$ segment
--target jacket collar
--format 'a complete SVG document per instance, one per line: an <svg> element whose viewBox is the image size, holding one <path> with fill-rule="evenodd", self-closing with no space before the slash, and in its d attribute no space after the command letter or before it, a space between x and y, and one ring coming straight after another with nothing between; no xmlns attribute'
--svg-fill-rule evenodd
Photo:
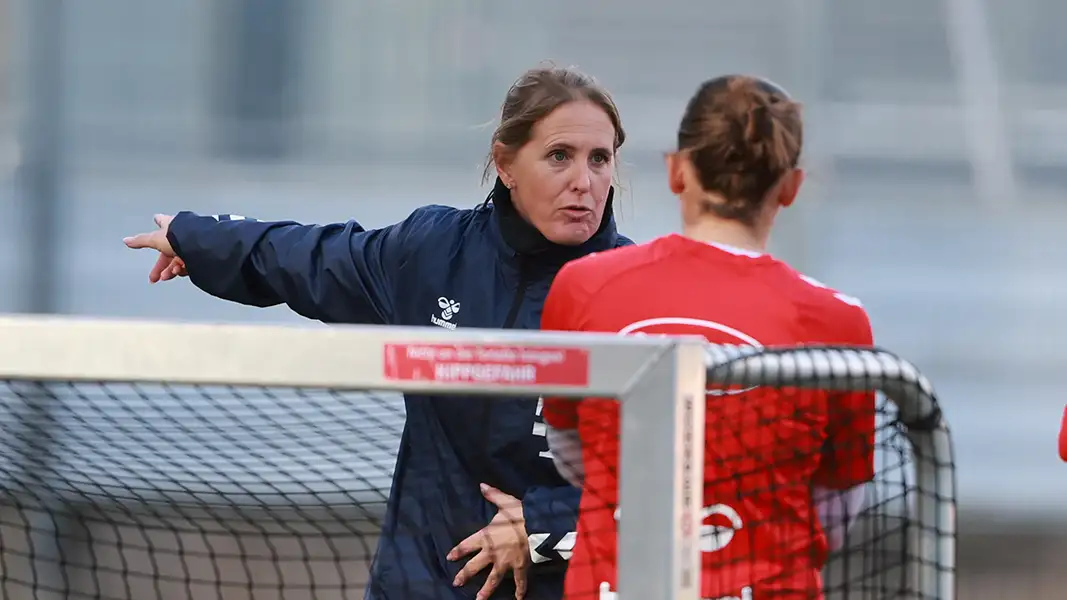
<svg viewBox="0 0 1067 600"><path fill-rule="evenodd" d="M510 190L497 177L492 191L487 199L487 203L491 202L492 212L491 226L496 230L500 242L499 246L506 258L514 260L522 260L524 264L531 262L548 267L558 268L567 262L594 252L609 250L616 246L618 236L614 221L612 208L614 188L610 188L600 227L589 240L578 246L569 246L553 243L543 236L540 231L519 214L512 201Z"/></svg>

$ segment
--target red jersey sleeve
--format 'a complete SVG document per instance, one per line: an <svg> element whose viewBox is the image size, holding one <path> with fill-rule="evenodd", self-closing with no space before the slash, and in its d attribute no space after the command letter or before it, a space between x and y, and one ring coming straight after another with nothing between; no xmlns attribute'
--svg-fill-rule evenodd
<svg viewBox="0 0 1067 600"><path fill-rule="evenodd" d="M1059 436L1059 455L1063 461L1067 461L1067 408L1065 408Z"/></svg>
<svg viewBox="0 0 1067 600"><path fill-rule="evenodd" d="M586 314L588 294L581 285L580 264L569 263L560 270L554 279L544 303L541 320L541 329L545 331L582 331ZM571 399L547 398L543 402L542 417L549 426L559 430L576 429L578 424L577 410L579 401Z"/></svg>
<svg viewBox="0 0 1067 600"><path fill-rule="evenodd" d="M819 468L813 475L813 483L832 489L847 489L872 480L875 472L874 459L876 421L876 396L874 392L857 392L853 393L833 393L828 397L829 417L827 431L827 441ZM869 319L865 311L849 297L849 303L843 303L848 312L839 315L840 327L838 334L830 336L829 343L871 347L873 343L873 335Z"/></svg>

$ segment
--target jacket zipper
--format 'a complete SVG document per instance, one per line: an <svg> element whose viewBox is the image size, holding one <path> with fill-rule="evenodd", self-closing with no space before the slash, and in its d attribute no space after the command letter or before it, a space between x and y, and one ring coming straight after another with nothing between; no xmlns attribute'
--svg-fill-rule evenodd
<svg viewBox="0 0 1067 600"><path fill-rule="evenodd" d="M517 318L527 290L531 282L527 268L521 268L520 273L519 282L503 327L508 330L513 327Z"/></svg>
<svg viewBox="0 0 1067 600"><path fill-rule="evenodd" d="M503 326L505 330L513 327L516 321L527 290L531 282L528 268L520 267L519 282ZM489 480L489 473L484 470L488 463L489 445L489 426L491 421L492 401L486 400L486 404L481 415L478 431L483 435L481 458L487 464L483 464L483 470L479 475L481 481L478 483L487 483L492 484Z"/></svg>

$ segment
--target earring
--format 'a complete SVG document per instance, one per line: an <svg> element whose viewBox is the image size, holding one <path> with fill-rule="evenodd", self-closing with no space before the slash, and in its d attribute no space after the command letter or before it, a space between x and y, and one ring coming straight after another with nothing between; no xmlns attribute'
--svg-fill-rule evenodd
<svg viewBox="0 0 1067 600"><path fill-rule="evenodd" d="M514 188L515 186L514 182L508 182L507 184L506 182L506 187L510 190Z"/></svg>

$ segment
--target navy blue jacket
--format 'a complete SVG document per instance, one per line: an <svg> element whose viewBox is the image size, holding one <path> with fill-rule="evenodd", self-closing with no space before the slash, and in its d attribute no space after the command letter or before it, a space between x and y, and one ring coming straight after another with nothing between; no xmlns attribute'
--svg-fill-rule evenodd
<svg viewBox="0 0 1067 600"><path fill-rule="evenodd" d="M601 226L592 239L577 248L552 244L515 212L507 188L497 182L490 201L470 211L435 205L418 209L401 223L370 231L354 222L321 226L210 217L182 211L171 222L168 237L196 286L217 297L253 306L270 306L284 303L301 315L326 322L424 326L538 329L544 300L555 273L568 259L633 243L616 233L610 200ZM383 529L366 594L367 599L411 600L474 597L488 574L488 568L461 589L450 584L466 559L452 563L444 557L455 544L487 525L497 510L478 491L483 482L521 499L534 562L529 570L528 600L560 599L564 571L572 544L580 490L569 486L558 474L549 455L536 399L489 399L478 397L432 397L410 394L405 397L407 415ZM493 597L514 598L514 584L509 577Z"/></svg>

